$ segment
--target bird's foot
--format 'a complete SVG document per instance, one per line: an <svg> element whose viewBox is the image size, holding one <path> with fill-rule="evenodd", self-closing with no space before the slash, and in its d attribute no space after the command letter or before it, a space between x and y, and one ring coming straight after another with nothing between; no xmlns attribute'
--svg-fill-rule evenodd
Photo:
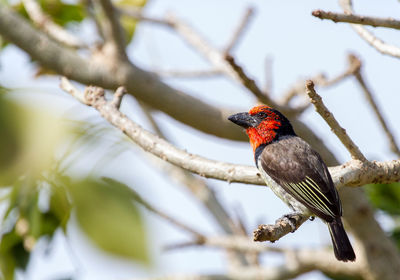
<svg viewBox="0 0 400 280"><path fill-rule="evenodd" d="M291 228L291 233L295 232L297 228L297 221L299 216L302 216L302 213L294 212L295 213L290 213L283 216L281 219L287 222Z"/></svg>

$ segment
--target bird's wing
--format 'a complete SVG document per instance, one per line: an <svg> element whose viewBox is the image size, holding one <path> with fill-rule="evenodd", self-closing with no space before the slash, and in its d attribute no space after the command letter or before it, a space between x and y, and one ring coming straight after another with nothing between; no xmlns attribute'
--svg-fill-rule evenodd
<svg viewBox="0 0 400 280"><path fill-rule="evenodd" d="M259 158L260 167L277 183L296 199L305 205L308 209L319 217L329 222L335 217L341 216L341 206L337 192L334 186L328 170L325 164L318 153L312 149L310 145L300 138L296 137L288 137L272 143L265 147Z"/></svg>

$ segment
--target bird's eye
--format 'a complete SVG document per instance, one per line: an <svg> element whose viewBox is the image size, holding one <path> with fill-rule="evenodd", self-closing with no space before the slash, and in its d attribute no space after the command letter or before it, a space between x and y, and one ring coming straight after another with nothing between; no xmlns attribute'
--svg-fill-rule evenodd
<svg viewBox="0 0 400 280"><path fill-rule="evenodd" d="M267 117L267 114L264 112L261 112L257 113L257 115L259 118L263 118Z"/></svg>

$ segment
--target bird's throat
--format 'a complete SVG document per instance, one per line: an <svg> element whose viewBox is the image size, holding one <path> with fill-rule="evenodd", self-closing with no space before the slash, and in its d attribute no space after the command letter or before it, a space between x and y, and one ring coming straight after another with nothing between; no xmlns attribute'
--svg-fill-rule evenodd
<svg viewBox="0 0 400 280"><path fill-rule="evenodd" d="M257 148L261 145L265 145L271 143L274 139L277 133L273 130L269 130L261 131L253 127L249 127L251 128L246 129L246 132L249 137L250 143L253 149L253 152L255 152Z"/></svg>

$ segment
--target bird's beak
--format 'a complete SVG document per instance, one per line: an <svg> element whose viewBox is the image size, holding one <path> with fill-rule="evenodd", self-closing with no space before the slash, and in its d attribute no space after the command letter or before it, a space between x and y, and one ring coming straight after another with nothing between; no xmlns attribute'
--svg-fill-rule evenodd
<svg viewBox="0 0 400 280"><path fill-rule="evenodd" d="M229 120L238 125L241 126L246 129L254 126L258 123L257 122L249 113L245 112L241 113L239 113L229 116L228 119Z"/></svg>

